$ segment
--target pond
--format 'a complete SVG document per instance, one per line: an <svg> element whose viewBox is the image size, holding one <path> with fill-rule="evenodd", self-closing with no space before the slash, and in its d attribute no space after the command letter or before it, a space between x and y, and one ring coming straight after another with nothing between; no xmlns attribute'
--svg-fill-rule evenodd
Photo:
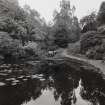
<svg viewBox="0 0 105 105"><path fill-rule="evenodd" d="M0 66L0 105L105 105L105 76L97 69L89 65L84 64L80 62L68 61L67 59L67 61L47 62L37 62L35 66L25 65L23 64L19 65L13 64L15 65L8 64L4 64Z"/></svg>

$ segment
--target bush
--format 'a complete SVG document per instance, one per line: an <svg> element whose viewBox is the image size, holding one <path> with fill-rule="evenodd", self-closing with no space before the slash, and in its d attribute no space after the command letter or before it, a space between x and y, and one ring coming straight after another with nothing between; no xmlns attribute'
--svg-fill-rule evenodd
<svg viewBox="0 0 105 105"><path fill-rule="evenodd" d="M94 51L92 47L90 50L89 48L87 52L86 53L86 57L88 57L90 59L94 59L94 56L96 52L95 53L95 49Z"/></svg>
<svg viewBox="0 0 105 105"><path fill-rule="evenodd" d="M68 46L68 53L73 54L79 54L80 52L80 42L76 42L78 43L70 43Z"/></svg>
<svg viewBox="0 0 105 105"><path fill-rule="evenodd" d="M23 48L27 57L37 55L37 49L38 51L37 47L38 49L38 44L34 42L29 42L27 45L23 46Z"/></svg>
<svg viewBox="0 0 105 105"><path fill-rule="evenodd" d="M97 33L105 34L105 25L101 25L103 26L98 27L97 31L99 32Z"/></svg>
<svg viewBox="0 0 105 105"><path fill-rule="evenodd" d="M105 52L105 37L103 33L104 33L104 27L103 26L99 28L98 31L99 32L93 31L86 32L85 35L84 33L81 39L80 44L81 50L80 48L81 52L81 53L86 54L87 57L93 59L99 59L97 60L102 59L103 59L103 55Z"/></svg>
<svg viewBox="0 0 105 105"><path fill-rule="evenodd" d="M102 44L102 40L100 39L99 38L100 34L95 31L90 31L85 33L84 33L81 38L80 45L81 49L81 53L85 54L86 50L87 52L89 48L90 50L90 47L93 47L97 45L101 45Z"/></svg>
<svg viewBox="0 0 105 105"><path fill-rule="evenodd" d="M57 30L57 32L55 34L55 41L54 39L55 44L62 48L66 48L68 45L68 40L69 42L68 37L68 33L66 29L60 29L62 30Z"/></svg>
<svg viewBox="0 0 105 105"><path fill-rule="evenodd" d="M97 21L99 26L104 25L105 23L105 1L103 2L102 3L99 10L97 17Z"/></svg>

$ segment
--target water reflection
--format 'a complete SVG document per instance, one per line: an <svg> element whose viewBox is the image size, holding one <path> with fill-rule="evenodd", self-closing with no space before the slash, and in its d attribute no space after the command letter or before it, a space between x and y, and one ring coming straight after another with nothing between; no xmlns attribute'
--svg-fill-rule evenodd
<svg viewBox="0 0 105 105"><path fill-rule="evenodd" d="M40 72L39 74L36 74L32 72L30 75L22 71L22 73L20 73L18 72L19 75L15 74L17 73L15 72L10 75L2 75L2 79L0 76L0 82L3 82L7 84L5 85L0 86L0 105L105 105L105 82L104 75L96 70L93 70L93 68L89 68L78 66L78 65L67 62L66 63L62 62L63 63L53 64L55 65L41 64L38 68ZM13 82L17 83L13 85ZM7 81L8 79L8 83Z"/></svg>

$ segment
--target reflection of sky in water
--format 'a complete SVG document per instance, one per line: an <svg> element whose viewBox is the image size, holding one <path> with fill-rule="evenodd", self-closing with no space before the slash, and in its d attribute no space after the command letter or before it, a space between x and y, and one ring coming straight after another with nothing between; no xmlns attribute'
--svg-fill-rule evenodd
<svg viewBox="0 0 105 105"><path fill-rule="evenodd" d="M54 90L53 92L53 88L52 90L45 90L41 93L44 93L36 100L31 99L31 101L23 104L21 105L61 105L60 102L61 102L61 98L60 96L59 100L55 101L53 94ZM72 101L72 105L93 105L88 101L84 100L83 99L80 95L80 92L83 87L81 85L81 80L79 81L79 85L75 90L74 88L74 93L77 99L77 102L74 104L73 103Z"/></svg>
<svg viewBox="0 0 105 105"><path fill-rule="evenodd" d="M77 89L75 89L75 92L77 100L76 104L72 104L75 105L92 105L89 101L83 100L83 99L80 94L80 92L83 87L81 85L81 79L79 82L79 85Z"/></svg>
<svg viewBox="0 0 105 105"><path fill-rule="evenodd" d="M53 95L53 91L45 90L44 90L42 95L36 100L33 100L33 98L30 102L22 104L23 105L62 105L60 103L60 99L57 101L56 102Z"/></svg>

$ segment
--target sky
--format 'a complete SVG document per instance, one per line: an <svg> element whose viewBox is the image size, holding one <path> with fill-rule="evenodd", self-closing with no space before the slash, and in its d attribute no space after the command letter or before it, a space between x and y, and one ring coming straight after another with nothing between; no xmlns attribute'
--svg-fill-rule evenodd
<svg viewBox="0 0 105 105"><path fill-rule="evenodd" d="M61 0L19 0L20 5L22 6L26 4L27 4L33 9L37 10L41 15L41 16L45 18L47 22L52 20L53 18L53 12L55 9L59 10L59 1ZM75 14L79 19L88 14L92 12L93 11L98 11L101 4L103 0L69 0L71 1L71 5L74 5L76 8Z"/></svg>

